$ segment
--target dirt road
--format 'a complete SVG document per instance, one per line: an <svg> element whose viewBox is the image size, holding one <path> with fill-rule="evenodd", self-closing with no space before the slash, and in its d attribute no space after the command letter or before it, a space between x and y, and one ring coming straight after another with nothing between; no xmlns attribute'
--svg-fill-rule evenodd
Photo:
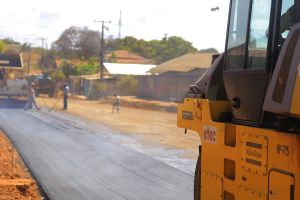
<svg viewBox="0 0 300 200"><path fill-rule="evenodd" d="M93 123L82 121L75 117L73 118L67 114L44 110L40 112L32 111L25 112L22 107L6 106L2 106L0 101L0 126L11 139L50 198L62 200L67 199L92 199L123 200L127 199L134 200L151 200L155 199L186 200L192 199L193 191L193 176L164 163L157 159L135 150L127 145L133 138L106 127L98 123ZM107 112L105 115L112 114Z"/></svg>

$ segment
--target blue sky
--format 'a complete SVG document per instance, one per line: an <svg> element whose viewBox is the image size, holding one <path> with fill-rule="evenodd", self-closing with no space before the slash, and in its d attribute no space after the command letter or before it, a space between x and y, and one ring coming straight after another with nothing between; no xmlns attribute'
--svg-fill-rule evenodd
<svg viewBox="0 0 300 200"><path fill-rule="evenodd" d="M121 36L133 36L138 38L147 40L164 38L164 34L180 36L193 43L194 46L199 49L214 47L220 51L224 51L224 44L228 12L229 0L179 0L153 0L149 1L141 0L111 0L107 1L97 0L79 0L75 1L67 0L28 0L24 1L10 0L2 4L3 9L0 14L0 37L10 37L23 42L29 42L39 46L40 41L40 37L48 38L48 45L58 38L63 30L73 25L78 26L85 26L94 30L100 30L101 27L99 23L95 23L94 20L110 20L113 22L106 26L110 29L104 34L118 37L118 23L120 11L122 9L122 23ZM215 12L211 12L210 8L220 6L220 10Z"/></svg>

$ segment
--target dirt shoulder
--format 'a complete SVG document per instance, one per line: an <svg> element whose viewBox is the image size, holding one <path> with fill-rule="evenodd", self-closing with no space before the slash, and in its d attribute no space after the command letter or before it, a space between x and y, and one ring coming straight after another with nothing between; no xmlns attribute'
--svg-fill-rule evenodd
<svg viewBox="0 0 300 200"><path fill-rule="evenodd" d="M30 199L33 200L38 200L42 199L42 198L39 192L38 187L35 181L31 177L28 171L15 148L12 145L4 133L0 129L0 200L26 200Z"/></svg>
<svg viewBox="0 0 300 200"><path fill-rule="evenodd" d="M173 102L167 102L152 100L148 100L136 98L135 96L122 96L121 99L121 103L123 107L134 108L139 108L145 110L151 110L167 112L176 113L177 111L177 103ZM107 97L103 100L101 100L101 103L111 104L114 98L113 96L108 96L110 97ZM88 99L84 96L72 96L71 99L80 100L86 100Z"/></svg>
<svg viewBox="0 0 300 200"><path fill-rule="evenodd" d="M112 113L112 105L107 101L94 101L82 100L78 99L70 99L68 111L62 111L78 116L82 117L92 122L97 122L103 124L124 134L131 134L137 137L143 145L156 145L171 148L194 151L197 151L200 141L198 135L195 133L189 132L188 134L184 134L184 130L177 127L177 117L176 113L165 112L161 111L152 110L148 108L145 109L128 107L121 103L120 113ZM41 97L37 99L39 105L43 106L47 105L50 109L54 105L57 100L55 99L49 99L45 97ZM59 99L55 107L55 111L61 111L62 105L62 99ZM196 157L194 153L191 157Z"/></svg>

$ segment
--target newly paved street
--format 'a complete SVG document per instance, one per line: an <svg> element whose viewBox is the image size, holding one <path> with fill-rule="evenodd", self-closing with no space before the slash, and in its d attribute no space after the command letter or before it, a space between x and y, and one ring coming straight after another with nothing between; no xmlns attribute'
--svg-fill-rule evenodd
<svg viewBox="0 0 300 200"><path fill-rule="evenodd" d="M97 134L72 124L57 116L46 111L39 112L35 111L23 111L23 102L0 99L0 128L5 131L29 166L33 174L38 180L46 193L51 200L84 200L88 199L95 200L193 200L193 177L153 158L135 151L114 141L106 135L113 134L113 131L99 125L99 129Z"/></svg>

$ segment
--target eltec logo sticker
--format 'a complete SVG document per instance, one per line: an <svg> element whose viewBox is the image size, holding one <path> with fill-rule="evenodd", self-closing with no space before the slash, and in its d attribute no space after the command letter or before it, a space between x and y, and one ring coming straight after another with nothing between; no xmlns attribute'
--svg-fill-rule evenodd
<svg viewBox="0 0 300 200"><path fill-rule="evenodd" d="M216 144L217 142L217 132L216 127L210 126L204 126L203 129L203 138L204 142L212 144Z"/></svg>

